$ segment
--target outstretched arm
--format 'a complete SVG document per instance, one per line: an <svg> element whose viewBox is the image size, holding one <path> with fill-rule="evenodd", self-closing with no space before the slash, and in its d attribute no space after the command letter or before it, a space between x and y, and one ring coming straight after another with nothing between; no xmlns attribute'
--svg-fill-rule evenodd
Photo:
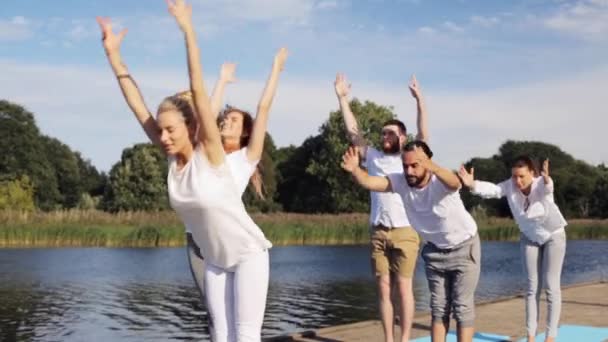
<svg viewBox="0 0 608 342"><path fill-rule="evenodd" d="M204 85L202 68L200 62L200 55L192 22L192 7L183 0L167 0L169 12L174 16L185 37L190 84L195 109L199 125L199 134L198 139L203 145L207 157L212 165L218 165L224 162L224 154L219 129L211 109L210 100Z"/></svg>
<svg viewBox="0 0 608 342"><path fill-rule="evenodd" d="M236 64L234 63L226 62L221 65L220 74L213 91L211 98L211 109L216 119L218 117L221 107L225 88L226 84L235 82L235 76Z"/></svg>
<svg viewBox="0 0 608 342"><path fill-rule="evenodd" d="M344 170L352 174L357 183L368 190L380 192L390 192L392 189L389 179L387 177L371 176L365 171L359 167L359 154L358 148L349 147L343 156L343 160L341 166Z"/></svg>
<svg viewBox="0 0 608 342"><path fill-rule="evenodd" d="M497 184L499 185L490 182L478 181L474 179L474 169L472 166L469 173L464 166L465 165L461 165L458 174L464 185L470 189L473 194L480 196L487 199L492 198L500 198L505 195L504 183Z"/></svg>
<svg viewBox="0 0 608 342"><path fill-rule="evenodd" d="M129 73L127 68L123 62L120 53L120 45L128 29L124 29L116 35L112 30L112 24L109 18L96 17L102 32L103 45L106 55L114 73L117 78L120 88L129 107L134 114L144 130L149 139L156 145L160 145L160 139L156 122L146 105L144 101L141 93L136 83Z"/></svg>
<svg viewBox="0 0 608 342"><path fill-rule="evenodd" d="M281 48L279 50L274 58L272 69L262 96L259 102L250 140L248 145L247 152L248 160L253 161L260 160L263 152L264 142L266 134L269 111L277 88L279 76L284 67L288 54L287 48Z"/></svg>
<svg viewBox="0 0 608 342"><path fill-rule="evenodd" d="M353 145L359 147L359 152L362 157L364 157L367 151L367 144L363 136L359 130L358 124L349 104L349 95L351 86L347 81L346 76L338 72L334 85L335 90L339 103L347 133L348 138Z"/></svg>
<svg viewBox="0 0 608 342"><path fill-rule="evenodd" d="M427 116L427 111L425 102L422 93L415 75L412 75L411 81L409 87L410 91L412 95L415 99L417 103L417 127L418 131L416 139L427 142L429 137L428 133Z"/></svg>

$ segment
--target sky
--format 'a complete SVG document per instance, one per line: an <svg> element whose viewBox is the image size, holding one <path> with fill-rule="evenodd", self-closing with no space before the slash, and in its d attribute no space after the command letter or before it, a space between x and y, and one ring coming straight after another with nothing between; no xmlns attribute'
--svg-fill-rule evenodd
<svg viewBox="0 0 608 342"><path fill-rule="evenodd" d="M352 84L352 96L393 107L399 118L415 133L416 107L407 87L411 74L416 74L428 106L430 141L437 162L452 169L474 156L490 157L506 139L542 141L558 145L561 149L591 164L608 163L608 0L364 0L191 0L207 87L211 90L223 61L237 62L237 82L226 87L225 102L254 112L277 50L284 45L290 53L270 115L269 131L278 146L297 145L313 134L338 106L333 87L336 72L344 72ZM59 139L81 153L99 169L107 172L119 160L123 149L147 139L125 103L105 57L95 16L109 16L119 28L129 28L121 49L125 64L137 81L153 114L163 97L188 88L184 41L163 0L18 0L4 0L0 14L0 98L18 103L34 113L42 133Z"/></svg>

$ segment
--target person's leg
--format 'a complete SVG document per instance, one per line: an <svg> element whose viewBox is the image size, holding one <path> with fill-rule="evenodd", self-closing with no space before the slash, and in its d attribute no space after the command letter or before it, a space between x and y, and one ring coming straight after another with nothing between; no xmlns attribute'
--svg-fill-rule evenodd
<svg viewBox="0 0 608 342"><path fill-rule="evenodd" d="M191 273L194 281L200 293L201 299L204 299L204 281L205 263L203 258L200 252L200 248L196 244L193 239L191 234L187 233L186 237L187 241L187 255Z"/></svg>
<svg viewBox="0 0 608 342"><path fill-rule="evenodd" d="M425 269L430 295L430 303L432 320L431 323L431 338L433 342L445 342L447 332L449 328L449 324L451 296L452 289L450 287L449 275L443 271L443 265L445 261L441 252L433 246L427 243L423 249L421 255L425 262Z"/></svg>
<svg viewBox="0 0 608 342"><path fill-rule="evenodd" d="M257 342L261 341L261 333L264 317L269 280L269 252L266 250L248 256L247 260L239 264L235 271L234 278L235 316L237 341L242 342Z"/></svg>
<svg viewBox="0 0 608 342"><path fill-rule="evenodd" d="M475 331L474 327L475 317L475 292L478 284L480 273L481 253L479 236L475 236L471 241L456 249L450 253L450 258L455 267L450 271L453 273L452 284L452 304L455 318L457 322L457 334L459 342L471 342Z"/></svg>
<svg viewBox="0 0 608 342"><path fill-rule="evenodd" d="M204 277L204 281L206 293L206 301L209 314L209 325L212 341L217 342L231 342L236 341L234 318L234 303L233 290L234 274L212 265L206 262Z"/></svg>
<svg viewBox="0 0 608 342"><path fill-rule="evenodd" d="M521 234L520 239L520 248L524 273L527 282L525 299L526 319L526 327L528 342L534 342L538 324L539 307L540 297L540 287L542 283L538 276L539 272L539 262L541 258L539 255L539 247L528 239L524 234Z"/></svg>
<svg viewBox="0 0 608 342"><path fill-rule="evenodd" d="M405 342L409 341L415 312L415 301L413 293L413 277L415 270L419 247L419 238L417 233L410 227L394 228L391 233L391 241L390 266L391 270L396 276L399 297L400 301L399 322L401 330L401 342Z"/></svg>
<svg viewBox="0 0 608 342"><path fill-rule="evenodd" d="M566 247L566 235L564 231L553 235L550 240L545 243L543 253L542 273L546 291L548 307L547 320L546 342L554 342L557 333L561 311L561 273L565 255Z"/></svg>
<svg viewBox="0 0 608 342"><path fill-rule="evenodd" d="M385 342L394 342L394 317L393 306L391 300L391 286L389 260L389 252L387 246L388 232L382 228L373 227L371 237L371 258L372 270L376 278L378 293L378 303L381 321L385 338Z"/></svg>

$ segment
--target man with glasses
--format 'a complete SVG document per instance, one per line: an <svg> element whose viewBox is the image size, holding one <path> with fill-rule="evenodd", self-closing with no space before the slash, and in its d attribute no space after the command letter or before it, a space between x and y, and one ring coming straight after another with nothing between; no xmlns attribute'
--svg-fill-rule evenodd
<svg viewBox="0 0 608 342"><path fill-rule="evenodd" d="M391 273L396 280L401 306L399 314L402 334L401 341L409 341L414 314L413 278L420 241L418 235L410 225L401 197L396 193L371 191L370 233L372 252L371 259L372 269L376 277L379 298L379 309L386 342L394 342L394 312L391 300ZM349 101L350 85L343 74L337 74L335 88L349 139L357 148L369 175L384 177L396 173L403 173L401 150L407 142L407 133L405 125L401 121L394 119L388 121L383 125L380 151L368 145L358 127L357 122L350 108ZM427 117L425 105L415 76L413 76L409 88L417 103L417 140L426 141L428 137L426 121Z"/></svg>

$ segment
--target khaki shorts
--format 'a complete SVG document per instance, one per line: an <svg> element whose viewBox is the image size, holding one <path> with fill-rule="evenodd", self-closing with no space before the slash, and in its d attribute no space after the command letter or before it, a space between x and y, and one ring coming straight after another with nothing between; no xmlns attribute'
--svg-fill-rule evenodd
<svg viewBox="0 0 608 342"><path fill-rule="evenodd" d="M372 270L376 276L387 275L394 273L406 278L412 278L414 273L419 249L420 241L419 237L413 228L409 227L388 228L383 226L373 226L371 233L371 243L372 251L371 258Z"/></svg>

